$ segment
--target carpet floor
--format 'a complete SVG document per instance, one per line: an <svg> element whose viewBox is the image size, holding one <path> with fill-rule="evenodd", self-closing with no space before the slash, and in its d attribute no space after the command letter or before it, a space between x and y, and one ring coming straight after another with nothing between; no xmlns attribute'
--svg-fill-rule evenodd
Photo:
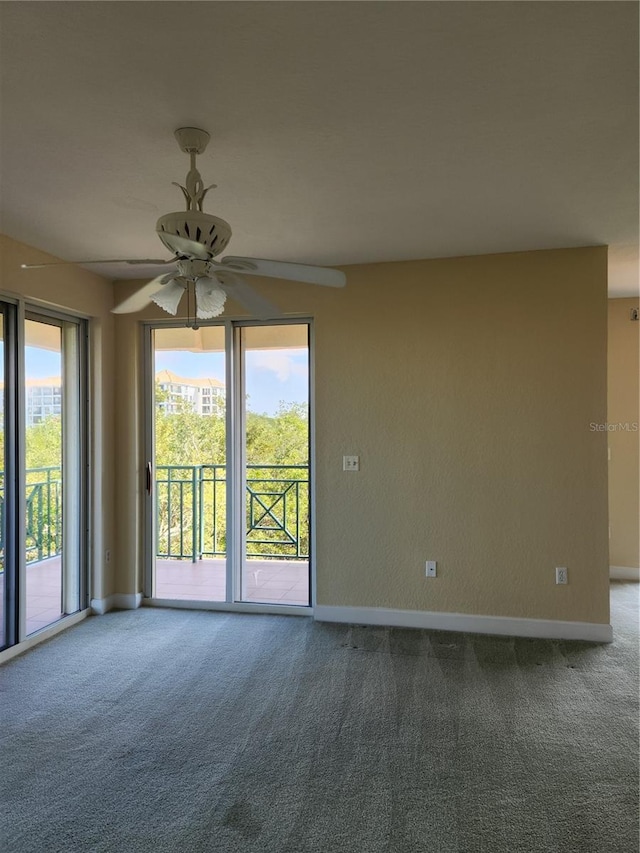
<svg viewBox="0 0 640 853"><path fill-rule="evenodd" d="M8 853L152 853L316 853L638 853L638 584L612 584L613 643L606 645L314 623L310 619L146 608L92 618L4 665L0 671L0 848Z"/></svg>

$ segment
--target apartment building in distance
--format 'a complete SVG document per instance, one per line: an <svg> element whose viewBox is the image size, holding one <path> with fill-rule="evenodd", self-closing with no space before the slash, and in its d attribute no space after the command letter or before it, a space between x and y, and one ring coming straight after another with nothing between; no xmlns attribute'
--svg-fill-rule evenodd
<svg viewBox="0 0 640 853"><path fill-rule="evenodd" d="M25 404L26 412L25 423L27 427L35 425L40 423L50 416L60 416L62 412L62 381L60 376L52 376L54 377L26 379L25 384ZM4 382L0 382L0 412L4 411Z"/></svg>
<svg viewBox="0 0 640 853"><path fill-rule="evenodd" d="M157 407L172 415L183 410L187 402L192 411L204 416L220 414L224 413L225 397L225 389L223 383L216 379L208 377L196 378L182 377L167 369L156 372L156 386L161 392ZM51 377L27 379L25 383L25 403L26 407L25 422L27 427L37 425L50 416L60 416L62 412L62 381L60 375ZM4 383L0 381L0 412L4 406Z"/></svg>
<svg viewBox="0 0 640 853"><path fill-rule="evenodd" d="M184 410L185 403L189 404L190 409L199 415L208 416L224 413L225 397L225 389L223 383L214 378L206 377L194 378L182 377L167 369L162 369L155 374L156 388L159 392L156 404L159 409L169 414L174 414Z"/></svg>
<svg viewBox="0 0 640 853"><path fill-rule="evenodd" d="M62 381L60 376L44 378L27 379L25 383L26 417L26 425L30 426L40 423L48 417L53 415L60 416L62 412Z"/></svg>

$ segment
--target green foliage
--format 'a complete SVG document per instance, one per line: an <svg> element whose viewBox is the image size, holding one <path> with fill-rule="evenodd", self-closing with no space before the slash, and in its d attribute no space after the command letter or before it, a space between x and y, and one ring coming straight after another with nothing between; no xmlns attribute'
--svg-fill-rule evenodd
<svg viewBox="0 0 640 853"><path fill-rule="evenodd" d="M201 416L194 411L185 402L177 413L166 413L161 408L156 409L155 433L156 437L156 464L161 465L181 465L224 464L226 459L224 415ZM287 405L281 404L276 416L248 412L246 418L246 452L248 464L267 464L307 465L309 456L308 439L308 414L306 405L295 403Z"/></svg>
<svg viewBox="0 0 640 853"><path fill-rule="evenodd" d="M26 427L26 469L53 466L60 466L62 458L62 424L60 415L52 415L37 424Z"/></svg>
<svg viewBox="0 0 640 853"><path fill-rule="evenodd" d="M60 415L50 415L40 423L28 426L25 431L26 445L26 469L43 467L60 466L62 457L62 428ZM0 460L4 460L4 430L0 429Z"/></svg>
<svg viewBox="0 0 640 853"><path fill-rule="evenodd" d="M25 431L26 479L26 556L27 562L37 561L49 556L60 553L61 541L61 504L62 424L60 415L51 415L40 423L27 426ZM4 459L4 434L0 431L0 458Z"/></svg>
<svg viewBox="0 0 640 853"><path fill-rule="evenodd" d="M167 551L169 532L172 538L171 551L179 537L184 541L184 549L190 552L196 508L192 484L193 466L226 465L226 429L224 413L207 416L198 414L183 400L177 413L167 413L157 406L155 422L156 466L184 466L184 470L172 472L177 484L158 484L158 551ZM263 488L260 479L285 482L268 488L285 489L288 478L305 480L287 493L287 528L295 529L302 553L308 553L308 497L307 472L298 470L273 470L270 465L308 466L309 457L308 412L306 404L281 404L274 416L250 412L246 413L246 459L249 466L265 466L248 472L249 485L256 490ZM215 475L212 470L204 472L205 481L197 499L202 501L202 551L223 553L226 547L225 498L225 472L219 468ZM56 530L59 526L59 498L54 498L56 486L45 485L48 479L59 481L59 472L44 473L33 471L27 477L27 496L29 504L42 500L46 501L28 524L30 534L44 547L58 549ZM31 469L53 467L60 469L62 456L62 425L60 416L50 416L41 423L26 428L26 468ZM289 553L288 546L251 544L251 553ZM251 534L277 540L280 534L274 529L273 536L267 531ZM167 396L157 387L156 402L164 402ZM273 508L276 516L283 510L281 502ZM35 527L38 518L46 519L46 530L40 523ZM260 524L270 524L269 515ZM4 437L0 430L1 452ZM168 476L158 470L158 478Z"/></svg>
<svg viewBox="0 0 640 853"><path fill-rule="evenodd" d="M247 412L246 423L246 451L248 464L264 464L273 465L277 464L300 465L308 464L309 449L308 444L308 417L306 405L293 403L288 406L281 404L278 413L273 417L262 414Z"/></svg>
<svg viewBox="0 0 640 853"><path fill-rule="evenodd" d="M187 401L181 401L177 412L169 413L157 405L155 423L157 495L157 553L173 556L188 556L195 538L201 540L198 551L207 554L223 554L226 548L226 473L223 468L194 471L193 466L224 466L226 462L226 428L224 414L205 416L197 414ZM257 514L257 523L265 529L250 532L247 545L250 554L280 554L284 557L292 555L291 545L284 544L286 537L274 519L286 516L286 527L299 543L300 553L308 553L308 471L296 469L273 469L277 465L308 466L309 454L308 411L306 404L281 404L275 416L250 412L246 413L246 461L249 466L261 466L247 472L248 487L255 492L265 490L274 494L264 498L267 506L274 505L270 512L264 513L256 499L247 494L247 529L251 528L251 506ZM201 515L200 531L194 532L194 520ZM202 483L194 489L193 477L202 478ZM285 496L280 501L273 498L281 491ZM269 545L254 541L265 538L270 540ZM165 402L158 392L156 402ZM169 471L162 466L179 466Z"/></svg>
<svg viewBox="0 0 640 853"><path fill-rule="evenodd" d="M208 416L197 415L185 402L178 413L168 414L157 407L155 424L156 460L158 465L180 465L225 464L226 456L224 414ZM246 419L246 451L248 464L282 465L307 465L309 456L308 437L308 413L306 405L298 403L281 404L275 416L248 412ZM62 428L60 416L49 416L42 422L26 428L26 468L60 466L62 455ZM0 454L3 450L3 434L0 430ZM162 392L157 388L157 399L161 400Z"/></svg>
<svg viewBox="0 0 640 853"><path fill-rule="evenodd" d="M157 409L155 422L156 464L161 465L180 465L223 464L226 458L224 418L216 415L202 416L192 411L184 410L171 415Z"/></svg>

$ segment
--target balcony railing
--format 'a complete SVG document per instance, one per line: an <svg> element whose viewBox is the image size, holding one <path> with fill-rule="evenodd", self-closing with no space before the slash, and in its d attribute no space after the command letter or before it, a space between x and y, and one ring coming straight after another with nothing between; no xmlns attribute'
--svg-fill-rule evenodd
<svg viewBox="0 0 640 853"><path fill-rule="evenodd" d="M197 559L226 556L227 541L226 502L226 465L202 465L192 466L156 466L156 555L161 558ZM246 511L246 556L276 559L309 559L309 470L307 465L247 465L246 470L245 507ZM34 563L60 554L62 550L62 479L60 466L26 469L26 563ZM4 529L5 491L4 472L0 472L0 562L4 551L3 533Z"/></svg>
<svg viewBox="0 0 640 853"><path fill-rule="evenodd" d="M60 554L62 549L62 483L61 468L57 466L26 469L26 563L34 563ZM4 556L5 473L0 471L0 555Z"/></svg>
<svg viewBox="0 0 640 853"><path fill-rule="evenodd" d="M223 557L226 553L227 532L226 513L226 465L205 464L193 466L156 466L156 555L161 558L191 558L194 562L204 557ZM276 559L309 559L309 478L307 465L247 465L245 498L246 516L246 556Z"/></svg>

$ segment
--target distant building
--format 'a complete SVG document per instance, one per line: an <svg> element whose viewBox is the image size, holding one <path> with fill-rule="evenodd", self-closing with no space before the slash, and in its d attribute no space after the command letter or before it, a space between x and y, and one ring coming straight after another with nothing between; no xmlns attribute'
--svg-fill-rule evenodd
<svg viewBox="0 0 640 853"><path fill-rule="evenodd" d="M31 426L40 423L50 416L60 416L62 412L62 382L60 376L41 379L27 379L25 383L26 418L26 426Z"/></svg>
<svg viewBox="0 0 640 853"><path fill-rule="evenodd" d="M223 414L225 405L225 388L222 382L213 378L193 378L181 377L169 370L165 369L156 373L156 387L160 393L156 402L157 408L169 414L174 414L184 410L186 402L191 411L204 416Z"/></svg>
<svg viewBox="0 0 640 853"><path fill-rule="evenodd" d="M157 401L158 408L171 414L185 410L185 403L189 403L189 408L197 414L206 416L224 413L225 403L225 389L223 383L214 378L193 378L181 377L169 370L161 370L156 375L156 384L163 398ZM27 379L25 383L26 427L41 423L49 416L62 416L62 383L60 375L39 379ZM0 412L4 410L4 382L0 381Z"/></svg>
<svg viewBox="0 0 640 853"><path fill-rule="evenodd" d="M62 416L62 383L60 375L46 378L27 379L25 383L26 425L28 427L40 423L50 416ZM0 381L0 412L4 411L4 382Z"/></svg>

